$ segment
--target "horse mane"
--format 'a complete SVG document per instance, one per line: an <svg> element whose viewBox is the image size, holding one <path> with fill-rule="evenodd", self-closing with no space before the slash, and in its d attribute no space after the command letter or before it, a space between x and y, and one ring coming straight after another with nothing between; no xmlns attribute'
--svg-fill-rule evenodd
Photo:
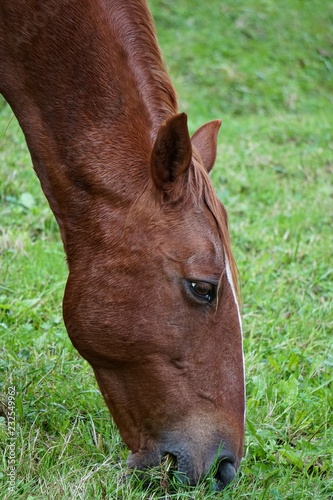
<svg viewBox="0 0 333 500"><path fill-rule="evenodd" d="M202 163L197 157L197 153L194 149L193 154L193 159L191 167L189 171L188 188L191 192L196 191L194 195L205 204L213 216L217 225L218 232L222 242L225 255L228 260L236 295L239 302L240 302L239 274L235 260L232 252L229 231L227 210L217 196L210 179L208 173Z"/></svg>
<svg viewBox="0 0 333 500"><path fill-rule="evenodd" d="M141 0L134 0L130 2L119 1L114 2L109 13L117 38L126 54L128 65L131 69L137 82L140 95L146 107L151 124L151 134L153 141L161 124L177 112L178 107L176 93L166 70L158 44L155 32L154 22L145 2Z"/></svg>

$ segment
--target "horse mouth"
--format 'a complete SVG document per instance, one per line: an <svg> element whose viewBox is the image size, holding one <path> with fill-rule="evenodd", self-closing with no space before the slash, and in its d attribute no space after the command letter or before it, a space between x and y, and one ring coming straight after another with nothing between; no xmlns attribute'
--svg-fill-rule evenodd
<svg viewBox="0 0 333 500"><path fill-rule="evenodd" d="M191 486L195 486L200 483L205 481L205 479L211 476L212 484L212 489L217 492L224 490L234 479L237 474L237 471L233 463L228 460L222 459L218 465L213 468L214 469L210 475L210 473L204 474L202 478L196 479L197 478L192 479L178 467L177 463L178 463L176 456L169 454L168 455L170 465L169 472L181 482Z"/></svg>
<svg viewBox="0 0 333 500"><path fill-rule="evenodd" d="M198 471L187 453L181 450L166 451L159 456L155 453L140 454L131 454L128 459L128 467L144 472L159 465L164 462L168 473L176 478L185 485L194 486L205 481L206 479L211 477L213 482L213 489L216 491L221 491L233 481L237 473L237 469L234 458L230 454L226 453L219 456L207 470Z"/></svg>

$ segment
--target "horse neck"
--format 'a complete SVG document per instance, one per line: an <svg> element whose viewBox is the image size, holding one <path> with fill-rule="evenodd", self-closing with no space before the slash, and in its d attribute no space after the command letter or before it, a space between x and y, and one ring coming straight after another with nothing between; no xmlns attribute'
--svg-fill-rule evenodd
<svg viewBox="0 0 333 500"><path fill-rule="evenodd" d="M90 214L103 212L104 216L114 209L128 205L136 198L147 181L149 160L153 140L161 122L176 111L177 104L173 88L163 66L155 37L152 21L145 2L141 0L83 0L76 2L65 0L58 2L39 0L37 10L31 10L28 0L18 0L13 4L5 2L0 10L0 54L1 91L12 107L23 129L36 171L51 207L58 221L67 250L71 239L82 233Z"/></svg>
<svg viewBox="0 0 333 500"><path fill-rule="evenodd" d="M133 72L142 99L145 103L151 124L151 132L154 139L161 123L177 111L177 102L174 89L164 67L156 39L153 20L147 7L146 1L140 0L124 2L123 0L116 0L111 3L106 1L111 22L116 34L116 37L126 51L129 66Z"/></svg>

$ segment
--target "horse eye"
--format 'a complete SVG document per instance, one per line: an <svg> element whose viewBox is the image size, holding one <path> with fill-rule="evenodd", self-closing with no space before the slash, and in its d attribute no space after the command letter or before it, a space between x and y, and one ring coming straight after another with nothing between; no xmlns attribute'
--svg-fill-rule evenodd
<svg viewBox="0 0 333 500"><path fill-rule="evenodd" d="M216 296L216 286L210 283L201 281L196 282L192 281L190 283L192 292L197 298L202 299L209 302L213 302Z"/></svg>

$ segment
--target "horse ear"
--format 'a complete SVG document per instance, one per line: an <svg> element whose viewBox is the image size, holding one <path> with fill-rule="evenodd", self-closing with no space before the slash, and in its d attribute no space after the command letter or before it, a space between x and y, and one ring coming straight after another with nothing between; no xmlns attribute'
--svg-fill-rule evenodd
<svg viewBox="0 0 333 500"><path fill-rule="evenodd" d="M191 139L193 145L198 151L202 160L204 166L208 172L210 172L215 162L217 150L217 138L218 134L221 124L221 120L215 120L205 124L198 129L193 135Z"/></svg>
<svg viewBox="0 0 333 500"><path fill-rule="evenodd" d="M156 138L151 157L151 173L154 183L159 189L163 189L169 185L175 182L178 178L186 173L191 163L192 155L192 147L187 125L187 116L184 112L173 116L161 125Z"/></svg>

